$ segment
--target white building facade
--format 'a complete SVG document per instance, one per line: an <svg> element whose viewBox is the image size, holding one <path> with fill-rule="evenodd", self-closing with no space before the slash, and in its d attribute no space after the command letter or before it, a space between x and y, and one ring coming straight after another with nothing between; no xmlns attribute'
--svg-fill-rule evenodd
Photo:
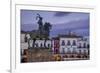
<svg viewBox="0 0 100 73"><path fill-rule="evenodd" d="M74 53L72 52L77 51L77 46L78 42L77 44L77 38L70 38L64 37L60 37L60 50L59 48L60 53Z"/></svg>
<svg viewBox="0 0 100 73"><path fill-rule="evenodd" d="M30 35L29 34L21 33L21 38L20 36L21 40L21 52L23 55L23 52L26 48L27 50L29 46L28 43L29 38L30 40Z"/></svg>
<svg viewBox="0 0 100 73"><path fill-rule="evenodd" d="M79 39L78 39L77 43L78 42L77 46L78 46L77 50L78 48L78 53L80 53L84 54L84 53L88 54L89 52L89 43L88 39L83 38Z"/></svg>
<svg viewBox="0 0 100 73"><path fill-rule="evenodd" d="M77 36L73 37L62 37L58 38L60 39L60 50L59 48L60 53L64 53L62 54L67 53L65 54L70 53L77 53L77 54L81 53L82 54L90 52L89 51L89 42L86 40L84 40L80 37L75 37Z"/></svg>
<svg viewBox="0 0 100 73"><path fill-rule="evenodd" d="M22 33L21 36L21 51L23 52L24 49L27 49L34 48L32 49L37 48L42 48L40 49L45 48L50 48L54 53L69 54L70 53L75 54L73 53L81 54L79 53L83 54L85 53L88 54L89 52L89 39L88 38L84 38L79 36L68 35L64 36L60 36L59 38L55 39L44 39L46 38L42 39L36 38L35 42L33 39L31 39L29 34L26 34Z"/></svg>
<svg viewBox="0 0 100 73"><path fill-rule="evenodd" d="M51 48L52 45L51 40L44 40L46 39L42 40L44 39L40 40L39 39L35 41L34 46L34 47L39 48L46 48L44 47L48 48Z"/></svg>

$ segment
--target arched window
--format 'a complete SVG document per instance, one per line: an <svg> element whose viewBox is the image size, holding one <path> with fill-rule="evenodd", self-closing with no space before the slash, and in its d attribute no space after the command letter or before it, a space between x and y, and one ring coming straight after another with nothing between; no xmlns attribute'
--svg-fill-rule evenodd
<svg viewBox="0 0 100 73"><path fill-rule="evenodd" d="M65 45L65 41L63 39L62 41L62 45L64 46Z"/></svg>
<svg viewBox="0 0 100 73"><path fill-rule="evenodd" d="M70 41L68 39L67 45L71 45Z"/></svg>
<svg viewBox="0 0 100 73"><path fill-rule="evenodd" d="M73 41L73 45L75 46L76 45L76 41L74 39Z"/></svg>
<svg viewBox="0 0 100 73"><path fill-rule="evenodd" d="M36 44L35 44L37 48L38 46L37 42Z"/></svg>
<svg viewBox="0 0 100 73"><path fill-rule="evenodd" d="M48 44L49 49L50 48L50 44Z"/></svg>
<svg viewBox="0 0 100 73"><path fill-rule="evenodd" d="M40 46L43 47L42 43L41 42Z"/></svg>

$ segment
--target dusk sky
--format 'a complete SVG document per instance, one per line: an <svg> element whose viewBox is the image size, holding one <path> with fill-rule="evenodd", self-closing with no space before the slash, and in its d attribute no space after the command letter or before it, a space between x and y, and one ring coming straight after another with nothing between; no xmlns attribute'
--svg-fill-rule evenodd
<svg viewBox="0 0 100 73"><path fill-rule="evenodd" d="M85 36L89 36L89 13L75 12L62 12L48 11L44 11L28 10L21 10L21 30L26 31L28 31L37 30L38 28L37 20L36 19L37 13L41 15L42 18L43 16L43 20L44 24L46 22L50 22L52 26L52 28L50 32L50 36L53 37L58 35L59 34L66 34L70 31L77 34L78 35Z"/></svg>

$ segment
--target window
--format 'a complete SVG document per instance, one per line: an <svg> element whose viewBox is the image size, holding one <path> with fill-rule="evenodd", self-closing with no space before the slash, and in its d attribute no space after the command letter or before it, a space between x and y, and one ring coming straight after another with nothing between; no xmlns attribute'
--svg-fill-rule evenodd
<svg viewBox="0 0 100 73"><path fill-rule="evenodd" d="M42 42L40 46L43 47Z"/></svg>
<svg viewBox="0 0 100 73"><path fill-rule="evenodd" d="M76 45L76 41L74 39L73 41L73 45L75 46Z"/></svg>
<svg viewBox="0 0 100 73"><path fill-rule="evenodd" d="M86 50L84 50L84 54L86 54Z"/></svg>
<svg viewBox="0 0 100 73"><path fill-rule="evenodd" d="M38 46L38 44L34 44L36 45L37 48Z"/></svg>
<svg viewBox="0 0 100 73"><path fill-rule="evenodd" d="M67 53L70 54L71 53L70 48L67 48Z"/></svg>
<svg viewBox="0 0 100 73"><path fill-rule="evenodd" d="M81 48L81 43L79 43L79 48Z"/></svg>
<svg viewBox="0 0 100 73"><path fill-rule="evenodd" d="M73 48L73 53L76 53L76 48Z"/></svg>
<svg viewBox="0 0 100 73"><path fill-rule="evenodd" d="M48 47L50 47L50 44L48 44Z"/></svg>
<svg viewBox="0 0 100 73"><path fill-rule="evenodd" d="M87 48L89 48L89 44L87 44Z"/></svg>
<svg viewBox="0 0 100 73"><path fill-rule="evenodd" d="M79 54L83 53L81 51L81 50L79 50Z"/></svg>
<svg viewBox="0 0 100 73"><path fill-rule="evenodd" d="M86 48L86 43L84 43L83 47Z"/></svg>
<svg viewBox="0 0 100 73"><path fill-rule="evenodd" d="M62 48L63 52L64 54L65 52L65 48Z"/></svg>
<svg viewBox="0 0 100 73"><path fill-rule="evenodd" d="M70 41L68 39L67 45L71 45Z"/></svg>
<svg viewBox="0 0 100 73"><path fill-rule="evenodd" d="M65 45L65 41L63 39L62 41L62 45L64 46Z"/></svg>

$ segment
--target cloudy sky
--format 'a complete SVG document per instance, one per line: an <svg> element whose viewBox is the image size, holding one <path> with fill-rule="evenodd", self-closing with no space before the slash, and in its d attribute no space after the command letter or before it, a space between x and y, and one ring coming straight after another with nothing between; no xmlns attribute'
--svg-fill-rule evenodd
<svg viewBox="0 0 100 73"><path fill-rule="evenodd" d="M64 12L48 11L44 11L28 10L21 10L21 30L27 31L36 30L38 29L38 26L36 18L38 12L41 16L42 18L43 16L43 23L48 22L50 22L52 26L52 28L50 34L51 37L57 36L59 34L66 34L70 31L77 34L77 35L88 36L89 36L89 13L75 12Z"/></svg>

